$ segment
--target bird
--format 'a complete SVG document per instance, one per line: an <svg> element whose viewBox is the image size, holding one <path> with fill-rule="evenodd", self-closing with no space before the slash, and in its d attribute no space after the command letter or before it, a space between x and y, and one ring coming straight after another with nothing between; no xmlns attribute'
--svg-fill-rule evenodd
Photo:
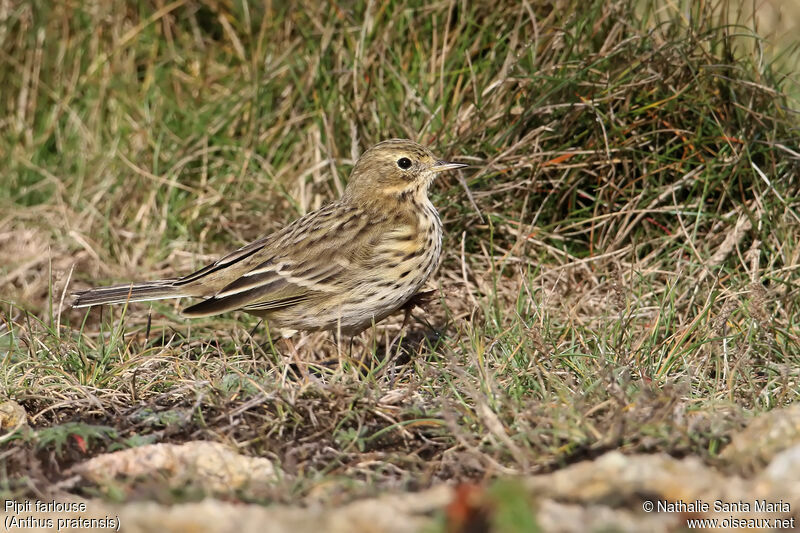
<svg viewBox="0 0 800 533"><path fill-rule="evenodd" d="M429 189L437 174L469 165L439 160L427 147L407 139L390 139L381 142L363 152L352 169L346 188L339 199L301 217L279 230L242 247L185 276L144 282L127 283L75 292L72 307L79 308L104 304L116 304L188 297L203 298L200 302L183 309L182 314L188 317L205 317L234 310L241 310L267 320L269 329L287 338L299 331L335 331L352 336L379 322L404 306L415 303L412 299L439 266L442 252L442 222L428 195Z"/></svg>

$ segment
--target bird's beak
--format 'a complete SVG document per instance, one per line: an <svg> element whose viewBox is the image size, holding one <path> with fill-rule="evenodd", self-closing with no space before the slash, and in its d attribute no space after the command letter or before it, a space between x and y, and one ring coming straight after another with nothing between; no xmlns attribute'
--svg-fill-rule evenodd
<svg viewBox="0 0 800 533"><path fill-rule="evenodd" d="M465 164L447 162L445 161L436 161L434 165L431 167L431 171L435 172L439 172L461 168L469 166Z"/></svg>

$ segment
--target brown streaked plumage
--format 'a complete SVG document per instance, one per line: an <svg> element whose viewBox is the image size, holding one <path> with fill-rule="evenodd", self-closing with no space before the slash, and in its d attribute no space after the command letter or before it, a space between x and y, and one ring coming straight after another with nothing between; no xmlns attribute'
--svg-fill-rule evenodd
<svg viewBox="0 0 800 533"><path fill-rule="evenodd" d="M191 296L205 299L183 311L189 317L199 317L240 309L267 319L271 326L287 335L296 330L339 330L346 334L354 334L381 320L408 302L438 266L441 252L442 227L438 214L426 194L437 172L467 166L437 160L427 148L408 140L393 139L379 143L362 154L352 171L347 187L341 199L304 216L280 230L241 248L189 275L179 278L98 288L75 293L74 307L142 301Z"/></svg>

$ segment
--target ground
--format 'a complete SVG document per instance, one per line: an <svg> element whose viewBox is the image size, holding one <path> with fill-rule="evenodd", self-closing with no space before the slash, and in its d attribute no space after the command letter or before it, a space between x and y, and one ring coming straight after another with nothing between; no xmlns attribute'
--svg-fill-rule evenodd
<svg viewBox="0 0 800 533"><path fill-rule="evenodd" d="M699 468L741 477L748 486L796 436L756 458L750 446L734 460L724 455L749 421L791 408L800 394L800 203L796 16L789 5L753 17L733 3L638 1L307 3L177 2L0 3L0 156L4 167L0 197L0 428L0 488L6 499L92 497L106 505L191 504L209 496L276 509L297 504L349 511L377 494L422 494L450 487L424 526L457 531L459 497L466 502L468 520L501 530L484 489L520 493L584 464L611 465L652 455L664 469ZM442 158L471 165L438 180L431 193L445 227L444 262L428 288L436 292L401 333L402 313L378 324L348 344L325 332L295 337L296 354L270 339L263 323L241 312L188 321L178 312L188 301L75 310L69 307L70 291L108 283L184 274L340 196L358 153L390 136L422 141ZM105 453L184 453L201 441L220 444L246 461L268 460L271 475L225 492L189 474L172 479L107 466L111 478L86 474ZM640 508L638 487L619 504ZM516 524L537 524L536 512L526 509ZM547 509L540 507L539 525L548 530Z"/></svg>

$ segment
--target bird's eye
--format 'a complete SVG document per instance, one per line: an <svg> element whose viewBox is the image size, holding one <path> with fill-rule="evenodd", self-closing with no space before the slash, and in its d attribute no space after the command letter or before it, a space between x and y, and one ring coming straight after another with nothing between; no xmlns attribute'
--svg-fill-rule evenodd
<svg viewBox="0 0 800 533"><path fill-rule="evenodd" d="M403 157L399 159L398 158L397 163L398 167L404 170L408 169L412 166L412 162L409 158Z"/></svg>

